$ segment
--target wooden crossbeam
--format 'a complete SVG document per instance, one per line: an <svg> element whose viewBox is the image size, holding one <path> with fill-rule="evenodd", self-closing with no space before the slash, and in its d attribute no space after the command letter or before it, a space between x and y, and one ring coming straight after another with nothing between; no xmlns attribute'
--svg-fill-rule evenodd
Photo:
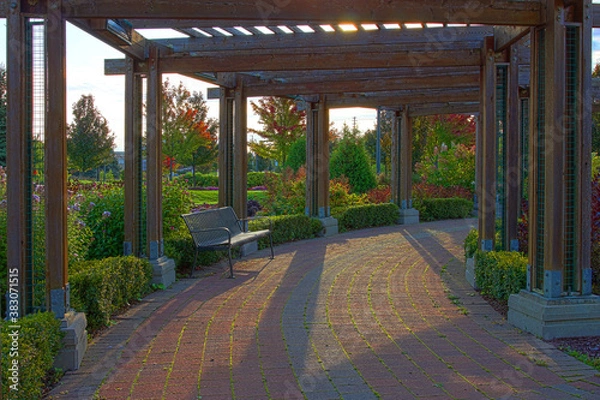
<svg viewBox="0 0 600 400"><path fill-rule="evenodd" d="M238 0L234 2L183 0L175 2L168 0L131 0L125 1L103 0L70 0L63 6L63 13L68 18L187 19L194 18L209 21L218 19L233 20L250 20L264 25L270 22L301 20L329 23L339 21L360 23L366 21L375 23L400 22L425 22L512 25L537 25L543 21L540 0L524 0L520 1L502 0L457 1L450 2L443 0L395 0L383 2L376 0L367 0L356 2L337 0L318 2L305 0L289 1L265 0Z"/></svg>
<svg viewBox="0 0 600 400"><path fill-rule="evenodd" d="M489 27L458 27L454 28L439 28L408 30L399 31L387 30L368 32L339 32L331 33L319 32L304 34L274 35L230 36L162 39L153 41L170 49L176 54L191 54L199 52L254 51L269 51L285 49L287 51L294 49L308 50L314 52L320 49L341 48L349 49L356 46L409 45L414 44L426 49L448 48L449 44L458 47L480 47L483 37L493 35L493 29Z"/></svg>
<svg viewBox="0 0 600 400"><path fill-rule="evenodd" d="M359 107L369 107L373 108L381 106L386 107L397 107L403 104L410 104L415 103L424 104L428 102L447 103L455 103L474 102L478 101L479 95L479 88L475 89L454 89L432 90L402 90L386 92L360 93L350 93L327 95L328 105L332 108Z"/></svg>
<svg viewBox="0 0 600 400"><path fill-rule="evenodd" d="M388 77L372 78L368 71L363 71L363 77L359 79L339 80L328 80L326 76L322 77L317 73L313 81L304 83L275 83L271 81L264 81L257 83L247 83L245 87L249 96L267 96L272 95L276 96L320 94L352 92L372 92L398 90L436 89L479 88L479 73L442 75L422 77Z"/></svg>

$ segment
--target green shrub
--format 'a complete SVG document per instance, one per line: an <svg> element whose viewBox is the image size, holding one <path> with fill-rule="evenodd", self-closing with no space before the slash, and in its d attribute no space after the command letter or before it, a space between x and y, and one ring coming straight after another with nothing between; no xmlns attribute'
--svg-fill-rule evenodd
<svg viewBox="0 0 600 400"><path fill-rule="evenodd" d="M501 300L508 300L510 294L518 293L522 289L526 288L526 284L527 258L520 253L503 251L493 252L483 252L479 251L475 253L475 269L476 283L483 293Z"/></svg>
<svg viewBox="0 0 600 400"><path fill-rule="evenodd" d="M317 219L309 217L305 215L297 214L299 215L291 215L275 216L266 218L262 218L251 221L249 225L250 230L254 231L269 228L269 218L272 223L272 235L274 244L279 244L292 241L312 238L322 231L322 223ZM259 241L259 247L264 248L268 246L268 238L264 238Z"/></svg>
<svg viewBox="0 0 600 400"><path fill-rule="evenodd" d="M62 339L64 335L60 330L60 321L51 313L38 313L25 316L15 324L0 319L0 323L2 355L0 366L2 371L1 378L1 393L5 395L7 399L37 399L42 398L42 391L46 384L45 379L53 373L53 365L54 359L62 346ZM18 360L18 392L14 392L11 388L12 383L10 370L14 360ZM14 325L18 325L18 357L13 353L11 333Z"/></svg>
<svg viewBox="0 0 600 400"><path fill-rule="evenodd" d="M175 261L177 272L181 274L188 274L193 263L195 250L193 241L187 230L164 240L164 245L165 255ZM198 253L197 265L207 266L215 263L225 257L225 252L206 251Z"/></svg>
<svg viewBox="0 0 600 400"><path fill-rule="evenodd" d="M217 187L219 183L218 180L218 175L214 174L208 174L198 173L192 174L192 172L188 172L175 178L174 181L188 186L203 187Z"/></svg>
<svg viewBox="0 0 600 400"><path fill-rule="evenodd" d="M249 172L247 175L247 187L248 189L259 186L265 186L266 181L265 178L265 172Z"/></svg>
<svg viewBox="0 0 600 400"><path fill-rule="evenodd" d="M469 231L464 243L465 258L474 258L475 254L479 248L478 241L479 241L478 236L478 229L473 229Z"/></svg>
<svg viewBox="0 0 600 400"><path fill-rule="evenodd" d="M349 137L341 140L331 154L330 167L331 178L340 178L343 176L347 177L353 193L363 194L376 187L377 183L375 174L370 166L369 157L364 145L360 141L353 137Z"/></svg>
<svg viewBox="0 0 600 400"><path fill-rule="evenodd" d="M470 216L473 210L473 203L472 201L460 198L425 198L423 199L418 199L414 201L414 207L419 211L421 221L430 221L466 218Z"/></svg>
<svg viewBox="0 0 600 400"><path fill-rule="evenodd" d="M380 204L373 204L354 206L349 208L339 216L337 216L340 229L340 231L344 231L372 227L391 225L397 223L399 216L399 209L397 205L392 203L384 203Z"/></svg>
<svg viewBox="0 0 600 400"><path fill-rule="evenodd" d="M109 325L111 316L118 310L127 305L132 301L139 299L151 291L152 267L148 261L130 256L128 257L114 257L96 261L88 261L72 269L77 272L71 274L70 278L71 292L71 302L74 309L85 312L88 322L88 330L93 331Z"/></svg>
<svg viewBox="0 0 600 400"><path fill-rule="evenodd" d="M189 213L193 206L193 202L191 194L184 185L171 182L167 182L163 184L162 192L163 226L163 231L164 239L178 234L178 232L187 232L187 229L183 220L181 217L182 214Z"/></svg>

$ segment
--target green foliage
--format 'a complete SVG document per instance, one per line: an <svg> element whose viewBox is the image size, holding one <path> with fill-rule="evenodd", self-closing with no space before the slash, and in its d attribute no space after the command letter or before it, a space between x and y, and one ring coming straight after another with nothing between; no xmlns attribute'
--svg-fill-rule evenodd
<svg viewBox="0 0 600 400"><path fill-rule="evenodd" d="M86 259L101 259L107 257L115 257L121 255L123 251L124 233L124 194L123 189L115 186L108 186L95 192L91 192L82 206L82 210L84 214L84 221L91 231L93 235L93 240L91 241Z"/></svg>
<svg viewBox="0 0 600 400"><path fill-rule="evenodd" d="M265 182L267 189L268 198L263 207L263 213L269 215L286 215L303 214L305 210L305 196L306 178L305 171L302 167L296 174L289 167L280 174L275 174L267 172L265 176Z"/></svg>
<svg viewBox="0 0 600 400"><path fill-rule="evenodd" d="M366 194L361 194L351 193L350 186L347 178L343 177L343 178L330 181L330 185L329 189L331 214L339 215L349 207L367 204L368 202L368 198Z"/></svg>
<svg viewBox="0 0 600 400"><path fill-rule="evenodd" d="M269 218L272 224L272 236L274 245L292 241L312 238L321 232L323 228L321 222L317 219L300 214L295 215L284 215L252 220L249 224L250 231L254 231L269 228ZM259 245L262 249L268 246L268 238L264 238L259 241Z"/></svg>
<svg viewBox="0 0 600 400"><path fill-rule="evenodd" d="M67 127L67 150L70 167L81 172L85 172L110 163L114 158L113 149L115 145L114 141L115 139L109 128L106 120L94 105L94 97L91 95L82 95L79 101L73 105L73 122Z"/></svg>
<svg viewBox="0 0 600 400"><path fill-rule="evenodd" d="M0 392L7 396L7 399L41 399L46 382L45 378L53 373L53 361L62 346L62 339L64 335L60 330L60 321L51 313L38 313L26 316L14 324L0 319L1 360L0 364L1 376L1 387ZM14 360L18 360L18 392L11 390L12 383L10 369ZM10 334L13 333L12 325L18 325L18 355L12 354L12 338Z"/></svg>
<svg viewBox="0 0 600 400"><path fill-rule="evenodd" d="M460 198L446 198L438 199L434 198L416 199L414 202L414 207L419 211L421 221L430 221L452 219L459 219L469 217L473 210L473 203L472 201Z"/></svg>
<svg viewBox="0 0 600 400"><path fill-rule="evenodd" d="M479 240L478 235L478 229L473 229L469 231L464 243L465 258L473 258L478 249L479 245L478 244Z"/></svg>
<svg viewBox="0 0 600 400"><path fill-rule="evenodd" d="M175 178L174 180L179 182L184 183L189 186L200 187L218 187L219 183L219 179L217 174L208 174L196 173L194 177L191 171Z"/></svg>
<svg viewBox="0 0 600 400"><path fill-rule="evenodd" d="M261 157L267 159L276 160L280 166L285 167L292 144L301 137L305 136L306 128L306 112L298 110L296 103L293 99L278 97L266 97L259 100L258 103L251 102L251 106L255 114L257 114L259 119L259 123L263 126L262 130L249 129L250 132L260 136L261 140L250 142L249 146L252 151Z"/></svg>
<svg viewBox="0 0 600 400"><path fill-rule="evenodd" d="M291 144L288 157L286 163L283 167L289 167L296 173L300 168L306 164L306 137L301 137Z"/></svg>
<svg viewBox="0 0 600 400"><path fill-rule="evenodd" d="M341 215L337 216L339 225L341 231L345 231L364 228L391 225L396 224L399 218L399 210L398 206L392 203L383 203L381 204L374 204L362 205L350 207L344 212Z"/></svg>
<svg viewBox="0 0 600 400"><path fill-rule="evenodd" d="M362 142L352 136L348 137L344 137L335 148L332 153L330 163L330 175L333 179L342 177L343 176L347 177L353 193L363 194L376 187L376 178L374 173L370 166L369 157Z"/></svg>
<svg viewBox="0 0 600 400"><path fill-rule="evenodd" d="M6 70L3 64L0 64L0 166L6 166L6 137L7 123L6 125L7 117L7 89Z"/></svg>
<svg viewBox="0 0 600 400"><path fill-rule="evenodd" d="M179 232L187 231L187 229L183 220L180 216L187 213L192 209L193 205L192 197L190 193L184 185L172 182L167 182L163 184L163 195L162 199L163 215L163 235L165 239Z"/></svg>
<svg viewBox="0 0 600 400"><path fill-rule="evenodd" d="M164 243L165 255L175 261L177 272L183 274L188 274L194 260L194 243L187 230L184 232L179 232L164 239ZM225 252L206 251L198 253L197 265L207 266L215 263L225 257Z"/></svg>
<svg viewBox="0 0 600 400"><path fill-rule="evenodd" d="M483 252L479 251L475 253L475 269L476 283L483 293L501 300L508 300L510 294L515 294L526 287L527 258L520 253L503 251L493 252Z"/></svg>
<svg viewBox="0 0 600 400"><path fill-rule="evenodd" d="M88 322L88 330L93 331L109 325L111 316L120 309L139 299L151 291L152 267L148 261L129 256L130 257L113 257L95 261L88 261L74 268L75 272L70 276L72 307L79 311L85 312Z"/></svg>
<svg viewBox="0 0 600 400"><path fill-rule="evenodd" d="M449 148L442 146L439 152L435 151L433 155L423 159L423 162L417 164L415 168L418 175L420 175L423 181L431 184L446 187L458 186L473 191L475 178L475 146L468 147L460 144Z"/></svg>
<svg viewBox="0 0 600 400"><path fill-rule="evenodd" d="M266 178L265 177L265 172L249 172L247 175L247 188L249 189L254 187L263 186L265 185Z"/></svg>

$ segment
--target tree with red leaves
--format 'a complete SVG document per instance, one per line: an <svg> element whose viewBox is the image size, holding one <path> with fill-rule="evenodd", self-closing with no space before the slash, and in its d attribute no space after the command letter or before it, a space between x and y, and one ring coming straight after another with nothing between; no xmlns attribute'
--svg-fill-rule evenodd
<svg viewBox="0 0 600 400"><path fill-rule="evenodd" d="M297 140L305 135L306 125L306 112L298 110L295 100L279 97L266 97L259 100L258 103L251 102L252 109L258 115L260 124L264 127L262 130L249 129L250 132L259 136L261 140L254 140L249 143L249 148L262 158L276 160L279 166L283 166L287 160L291 146Z"/></svg>
<svg viewBox="0 0 600 400"><path fill-rule="evenodd" d="M198 163L200 154L207 158L206 153L212 158L216 157L216 122L207 119L207 107L201 93L192 93L184 87L182 83L177 86L171 86L167 79L163 84L162 115L163 149L164 165L168 168L171 179L176 165L191 165L194 169Z"/></svg>

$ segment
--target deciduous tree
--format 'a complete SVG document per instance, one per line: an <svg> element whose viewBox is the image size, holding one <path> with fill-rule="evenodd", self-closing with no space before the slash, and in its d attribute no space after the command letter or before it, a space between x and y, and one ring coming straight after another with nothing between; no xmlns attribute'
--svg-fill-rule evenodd
<svg viewBox="0 0 600 400"><path fill-rule="evenodd" d="M279 166L283 166L286 162L292 144L306 133L306 112L298 110L295 100L279 97L266 97L259 100L258 103L251 102L252 109L259 116L259 121L264 128L261 130L249 129L249 131L259 136L262 140L250 141L249 146L255 153L261 157L277 161Z"/></svg>
<svg viewBox="0 0 600 400"><path fill-rule="evenodd" d="M88 171L110 163L114 157L113 148L115 147L114 140L114 136L110 130L106 120L95 106L93 95L82 95L80 100L73 104L73 122L67 127L67 151L70 168L83 173Z"/></svg>

